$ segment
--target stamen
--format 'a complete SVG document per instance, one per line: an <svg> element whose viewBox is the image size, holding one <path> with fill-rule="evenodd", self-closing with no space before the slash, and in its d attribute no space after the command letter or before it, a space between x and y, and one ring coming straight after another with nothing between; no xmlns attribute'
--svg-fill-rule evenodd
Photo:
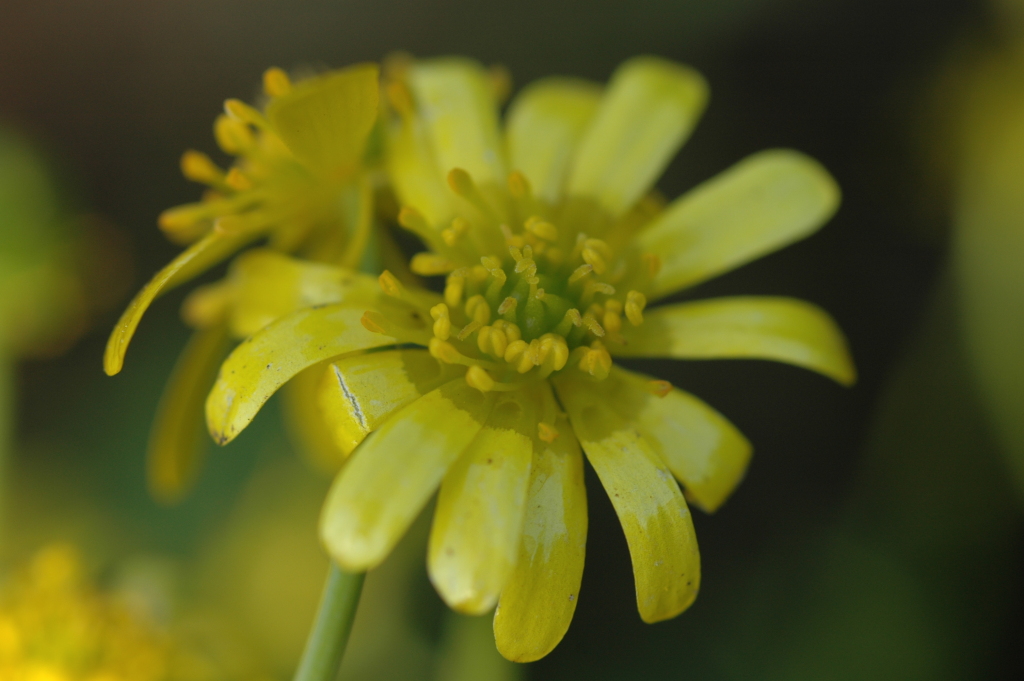
<svg viewBox="0 0 1024 681"><path fill-rule="evenodd" d="M410 263L410 269L415 273L422 276L433 276L447 274L451 272L456 268L456 264L450 260L441 256L427 252L422 252L414 255Z"/></svg>
<svg viewBox="0 0 1024 681"><path fill-rule="evenodd" d="M559 432L551 425L542 422L538 424L538 438L544 442L551 444L559 436Z"/></svg>
<svg viewBox="0 0 1024 681"><path fill-rule="evenodd" d="M486 300L483 296L478 294L473 296L466 302L465 309L466 315L475 321L479 321L482 324L487 324L490 320L491 313L490 308Z"/></svg>
<svg viewBox="0 0 1024 681"><path fill-rule="evenodd" d="M616 334L622 329L622 318L621 320L622 305L621 301L611 299L605 302L605 311L602 318L603 326L609 334Z"/></svg>
<svg viewBox="0 0 1024 681"><path fill-rule="evenodd" d="M573 327L580 327L582 323L581 315L577 309L573 308L567 311L561 321L555 329L555 333L563 337L567 336Z"/></svg>
<svg viewBox="0 0 1024 681"><path fill-rule="evenodd" d="M236 191L244 191L252 187L252 183L237 166L230 168L225 179L225 184Z"/></svg>
<svg viewBox="0 0 1024 681"><path fill-rule="evenodd" d="M270 127L267 120L258 110L242 101L237 99L227 99L224 104L224 110L227 115L235 120L245 124L250 124L263 129Z"/></svg>
<svg viewBox="0 0 1024 681"><path fill-rule="evenodd" d="M250 128L245 124L222 114L216 118L214 128L215 140L220 148L227 154L238 155L255 145L255 138Z"/></svg>
<svg viewBox="0 0 1024 681"><path fill-rule="evenodd" d="M410 118L415 112L415 106L413 97L407 85L403 82L399 80L390 80L385 87L385 94L389 103L403 118Z"/></svg>
<svg viewBox="0 0 1024 681"><path fill-rule="evenodd" d="M551 223L544 220L538 216L532 216L525 221L524 225L524 229L528 232L548 241L552 242L557 241L558 235L557 228Z"/></svg>
<svg viewBox="0 0 1024 681"><path fill-rule="evenodd" d="M465 199L475 207L486 217L495 222L499 222L495 213L479 191L478 187L468 172L460 168L453 168L448 174L447 178L449 186L456 194Z"/></svg>
<svg viewBox="0 0 1024 681"><path fill-rule="evenodd" d="M581 370L600 380L607 378L612 364L612 361L609 353L599 341L595 341L590 348L583 347L576 349L581 351L578 366Z"/></svg>
<svg viewBox="0 0 1024 681"><path fill-rule="evenodd" d="M385 270L378 278L379 284L386 295L397 298L401 298L405 292L404 288L397 278L389 271Z"/></svg>
<svg viewBox="0 0 1024 681"><path fill-rule="evenodd" d="M494 326L484 326L479 331L477 338L477 343L480 351L493 356L499 359L503 359L508 344L508 340L503 330Z"/></svg>
<svg viewBox="0 0 1024 681"><path fill-rule="evenodd" d="M519 327L517 324L503 320L496 320L493 327L502 331L507 338L509 342L521 339L522 335Z"/></svg>
<svg viewBox="0 0 1024 681"><path fill-rule="evenodd" d="M650 380L647 384L646 389L652 394L662 398L666 396L674 388L670 382L662 380Z"/></svg>
<svg viewBox="0 0 1024 681"><path fill-rule="evenodd" d="M181 171L185 178L193 181L216 186L222 185L224 180L224 173L206 154L193 150L188 150L182 155L180 163Z"/></svg>
<svg viewBox="0 0 1024 681"><path fill-rule="evenodd" d="M489 66L488 73L488 79L494 99L496 104L500 106L507 100L512 88L512 83L511 76L507 68L499 64Z"/></svg>
<svg viewBox="0 0 1024 681"><path fill-rule="evenodd" d="M463 341L467 339L471 334L484 327L485 323L479 320L474 320L469 323L459 331L456 337L458 340Z"/></svg>
<svg viewBox="0 0 1024 681"><path fill-rule="evenodd" d="M458 307L461 302L465 287L465 277L454 273L448 276L444 292L444 298L446 303L452 307Z"/></svg>
<svg viewBox="0 0 1024 681"><path fill-rule="evenodd" d="M589 274L595 268L590 264L584 264L575 269L568 279L569 285L573 284Z"/></svg>
<svg viewBox="0 0 1024 681"><path fill-rule="evenodd" d="M513 171L508 178L508 186L510 194L517 200L529 199L532 195L530 183L523 173L519 171Z"/></svg>
<svg viewBox="0 0 1024 681"><path fill-rule="evenodd" d="M485 393L494 389L495 383L494 379L482 368L478 366L471 366L465 374L466 383L471 387Z"/></svg>
<svg viewBox="0 0 1024 681"><path fill-rule="evenodd" d="M182 306L182 318L189 326L199 329L208 328L224 319L230 305L234 302L236 290L231 281L223 281L202 286L192 291L186 298Z"/></svg>
<svg viewBox="0 0 1024 681"><path fill-rule="evenodd" d="M228 235L241 233L246 228L246 222L243 217L236 215L225 215L216 219L214 223L214 230L222 234Z"/></svg>
<svg viewBox="0 0 1024 681"><path fill-rule="evenodd" d="M405 206L399 211L398 220L399 224L406 229L416 234L428 242L434 237L434 232L422 214L414 208Z"/></svg>
<svg viewBox="0 0 1024 681"><path fill-rule="evenodd" d="M448 305L440 303L431 308L430 312L431 316L435 321L433 328L434 336L442 340L447 340L450 335L451 325Z"/></svg>
<svg viewBox="0 0 1024 681"><path fill-rule="evenodd" d="M582 257L585 262L593 267L593 270L598 274L603 274L607 269L607 263L599 252L592 248L587 247L582 250Z"/></svg>
<svg viewBox="0 0 1024 681"><path fill-rule="evenodd" d="M582 317L581 322L584 327L590 332L599 337L603 337L605 335L605 331L593 316L588 313Z"/></svg>
<svg viewBox="0 0 1024 681"><path fill-rule="evenodd" d="M465 234L469 227L468 222L461 218L457 217L452 220L451 228L447 228L442 231L442 238L449 247L454 247L463 235Z"/></svg>
<svg viewBox="0 0 1024 681"><path fill-rule="evenodd" d="M291 91L291 82L286 72L277 67L271 67L264 72L263 79L263 88L266 95L270 97L280 97Z"/></svg>
<svg viewBox="0 0 1024 681"><path fill-rule="evenodd" d="M634 326L640 326L643 322L643 317L642 313L646 305L646 297L638 291L632 290L627 293L625 308L626 315L630 322Z"/></svg>
<svg viewBox="0 0 1024 681"><path fill-rule="evenodd" d="M515 298L510 296L505 298L498 308L497 313L502 316L509 312L515 312L518 302Z"/></svg>

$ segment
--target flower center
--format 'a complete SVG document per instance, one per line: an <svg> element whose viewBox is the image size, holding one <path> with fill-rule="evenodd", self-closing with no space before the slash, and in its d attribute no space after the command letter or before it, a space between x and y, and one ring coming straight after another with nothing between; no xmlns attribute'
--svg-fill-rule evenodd
<svg viewBox="0 0 1024 681"><path fill-rule="evenodd" d="M628 240L615 237L628 227L583 218L569 206L547 207L532 198L526 177L515 171L509 178L507 192L481 191L466 172L455 168L448 176L448 184L467 209L444 228L431 227L415 209L403 208L399 223L422 237L432 251L415 255L410 268L420 275L447 274L443 301L429 311L434 321L430 352L441 361L468 365L467 382L482 390L514 389L526 380L541 379L572 365L601 380L607 376L612 363L606 343L624 343L621 332L624 324L641 325L647 298L641 291L657 271L658 259L650 254L632 258L625 248L612 246ZM588 225L598 234L588 235Z"/></svg>

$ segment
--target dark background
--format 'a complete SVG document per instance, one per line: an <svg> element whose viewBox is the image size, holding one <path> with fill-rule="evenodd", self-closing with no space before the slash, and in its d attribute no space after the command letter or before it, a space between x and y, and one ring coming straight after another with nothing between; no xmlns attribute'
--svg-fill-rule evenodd
<svg viewBox="0 0 1024 681"><path fill-rule="evenodd" d="M177 158L186 147L215 152L210 125L225 97L254 98L265 67L339 66L404 50L419 56L459 53L507 66L517 86L552 72L605 80L616 64L636 53L653 53L691 64L707 77L713 94L703 122L658 185L671 198L757 149L795 147L821 160L843 187L844 203L833 221L814 237L685 293L687 297L740 294L792 295L820 304L834 315L849 337L861 380L850 390L793 367L758 362L648 363L641 366L700 396L730 418L755 445L755 458L739 491L715 516L695 515L705 574L701 596L691 609L672 622L647 627L637 617L625 541L596 477L588 470L591 522L581 600L570 632L552 655L526 670L531 679L717 678L1016 678L1024 671L1016 642L1021 632L1021 528L1010 490L982 426L968 417L962 450L914 455L918 431L948 442L927 420L947 409L958 418L965 409L930 403L945 387L954 402L968 388L956 370L929 384L943 356L913 364L920 338L942 335L946 219L940 205L924 209L918 134L926 122L926 85L956 44L988 35L994 21L985 5L960 0L636 2L374 2L162 1L4 2L0 6L0 119L38 138L56 161L81 205L104 216L130 236L137 285L177 253L154 226L161 209L197 198L198 190L179 175ZM65 489L81 483L93 490L135 547L190 556L204 528L227 514L258 462L289 448L274 415L264 415L230 450L215 454L194 495L180 507L160 508L146 497L142 451L160 388L188 332L176 318L182 291L159 301L143 321L121 375L107 379L101 372L102 348L117 312L112 311L71 351L58 359L25 363L20 372L22 468ZM963 541L914 549L926 528L948 522L948 513L964 526ZM438 608L426 603L421 624L431 630Z"/></svg>

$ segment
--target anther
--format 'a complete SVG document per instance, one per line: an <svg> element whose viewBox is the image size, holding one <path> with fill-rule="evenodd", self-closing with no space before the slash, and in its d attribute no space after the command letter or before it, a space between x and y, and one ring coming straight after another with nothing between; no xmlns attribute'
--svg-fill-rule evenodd
<svg viewBox="0 0 1024 681"><path fill-rule="evenodd" d="M605 331L597 321L591 314L586 314L581 318L582 325L590 332L599 337L603 337L605 335Z"/></svg>
<svg viewBox="0 0 1024 681"><path fill-rule="evenodd" d="M535 235L542 239L553 242L557 240L558 236L557 228L551 223L542 219L538 216L532 216L525 221L524 228L526 231Z"/></svg>
<svg viewBox="0 0 1024 681"><path fill-rule="evenodd" d="M450 247L454 247L463 235L465 234L469 227L468 222L461 218L457 217L452 220L451 227L444 229L441 234L443 241Z"/></svg>
<svg viewBox="0 0 1024 681"><path fill-rule="evenodd" d="M478 294L473 296L466 302L465 309L465 314L473 320L481 322L481 324L487 324L490 320L491 313L489 305L484 297Z"/></svg>
<svg viewBox="0 0 1024 681"><path fill-rule="evenodd" d="M542 422L538 424L538 438L544 442L551 444L559 436L559 432L551 425Z"/></svg>
<svg viewBox="0 0 1024 681"><path fill-rule="evenodd" d="M662 380L651 380L647 382L646 388L648 392L659 397L663 398L674 388L670 382Z"/></svg>
<svg viewBox="0 0 1024 681"><path fill-rule="evenodd" d="M422 276L432 276L448 274L453 271L456 267L455 263L446 258L427 252L422 252L414 255L410 263L410 269L415 273Z"/></svg>
<svg viewBox="0 0 1024 681"><path fill-rule="evenodd" d="M405 118L411 117L415 111L414 100L412 94L409 90L408 86L403 82L398 80L390 80L385 87L385 94L389 103L399 114Z"/></svg>
<svg viewBox="0 0 1024 681"><path fill-rule="evenodd" d="M371 333L386 334L385 326L383 325L386 321L383 315L375 311L365 311L360 320L361 325Z"/></svg>
<svg viewBox="0 0 1024 681"><path fill-rule="evenodd" d="M497 309L497 313L502 316L509 312L515 312L518 302L515 298L509 296L504 299Z"/></svg>
<svg viewBox="0 0 1024 681"><path fill-rule="evenodd" d="M180 165L182 174L190 180L210 185L221 185L224 179L224 173L206 154L193 150L188 150L181 157Z"/></svg>
<svg viewBox="0 0 1024 681"><path fill-rule="evenodd" d="M521 200L529 198L532 193L530 185L528 180L522 172L518 171L513 171L508 177L508 186L510 194L517 200Z"/></svg>
<svg viewBox="0 0 1024 681"><path fill-rule="evenodd" d="M435 337L430 339L428 347L429 353L435 358L443 362L450 364L462 364L468 359L457 350L450 342Z"/></svg>
<svg viewBox="0 0 1024 681"><path fill-rule="evenodd" d="M399 224L406 229L418 235L426 241L433 237L433 231L422 214L414 208L406 206L399 211L398 220Z"/></svg>
<svg viewBox="0 0 1024 681"><path fill-rule="evenodd" d="M589 274L594 268L590 263L578 266L569 277L568 282L569 284L573 284Z"/></svg>
<svg viewBox="0 0 1024 681"><path fill-rule="evenodd" d="M600 253L595 249L587 247L582 250L582 257L585 262L593 267L593 270L598 274L603 274L607 268L607 263Z"/></svg>
<svg viewBox="0 0 1024 681"><path fill-rule="evenodd" d="M254 135L247 125L222 114L216 118L214 126L215 139L219 147L227 154L238 155L247 149L251 148L255 142Z"/></svg>
<svg viewBox="0 0 1024 681"><path fill-rule="evenodd" d="M395 276L389 271L385 269L378 278L379 285L385 294L391 297L400 298L404 295L404 288Z"/></svg>
<svg viewBox="0 0 1024 681"><path fill-rule="evenodd" d="M277 67L271 67L264 72L263 77L263 85L264 93L270 97L280 97L291 91L291 82L286 72Z"/></svg>
<svg viewBox="0 0 1024 681"><path fill-rule="evenodd" d="M482 392L488 392L494 389L495 383L494 379L480 366L471 366L467 371L465 377L466 383L470 386Z"/></svg>
<svg viewBox="0 0 1024 681"><path fill-rule="evenodd" d="M452 307L458 307L461 302L465 286L465 278L454 273L449 275L446 281L446 285L444 291L444 298L446 303Z"/></svg>
<svg viewBox="0 0 1024 681"><path fill-rule="evenodd" d="M267 122L263 115L253 107L237 99L227 99L224 104L224 110L227 115L238 122L249 124L262 128L267 127Z"/></svg>
<svg viewBox="0 0 1024 681"><path fill-rule="evenodd" d="M248 177L236 166L230 169L225 178L225 184L235 191L244 191L252 187L252 183Z"/></svg>
<svg viewBox="0 0 1024 681"><path fill-rule="evenodd" d="M560 322L555 329L555 333L563 337L567 336L573 327L580 327L582 323L581 315L577 309L573 308L567 311Z"/></svg>
<svg viewBox="0 0 1024 681"><path fill-rule="evenodd" d="M578 365L581 370L600 380L606 379L609 374L612 362L610 355L600 342L596 341L589 348L585 348Z"/></svg>
<svg viewBox="0 0 1024 681"><path fill-rule="evenodd" d="M643 311L646 305L646 297L640 292L634 290L627 293L625 308L625 313L630 322L634 326L638 326L643 323Z"/></svg>
<svg viewBox="0 0 1024 681"><path fill-rule="evenodd" d="M241 233L245 227L245 220L241 217L237 215L225 215L216 219L214 223L214 230L222 234L228 235Z"/></svg>
<svg viewBox="0 0 1024 681"><path fill-rule="evenodd" d="M435 321L433 328L434 336L442 340L447 340L450 335L451 325L448 305L440 303L431 308L430 312L431 316Z"/></svg>

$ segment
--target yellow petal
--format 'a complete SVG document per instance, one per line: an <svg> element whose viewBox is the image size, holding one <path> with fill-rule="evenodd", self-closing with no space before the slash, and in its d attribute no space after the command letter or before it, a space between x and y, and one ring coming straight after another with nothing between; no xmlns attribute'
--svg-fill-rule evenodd
<svg viewBox="0 0 1024 681"><path fill-rule="evenodd" d="M596 110L601 94L600 86L583 80L562 78L547 78L533 83L525 88L511 104L507 120L507 141L511 167L523 173L528 179L535 195L554 205L560 200L569 165L581 137Z"/></svg>
<svg viewBox="0 0 1024 681"><path fill-rule="evenodd" d="M320 522L321 539L333 559L344 568L351 571L363 571L376 566L384 559L432 495L450 466L466 448L481 429L493 406L493 394L483 395L467 385L463 379L456 379L406 406L366 439L335 479L325 503Z"/></svg>
<svg viewBox="0 0 1024 681"><path fill-rule="evenodd" d="M622 329L627 344L612 347L617 356L636 357L670 357L680 359L711 359L734 358L767 359L796 365L821 373L844 385L852 385L856 379L856 373L843 333L825 310L807 302L783 297L728 297L660 307L645 313L645 320L641 326Z"/></svg>
<svg viewBox="0 0 1024 681"><path fill-rule="evenodd" d="M236 295L230 318L232 333L238 337L249 336L280 318L304 308L344 302L355 305L369 305L381 292L376 278L339 267L292 258L268 249L255 249L241 255L232 263L230 276Z"/></svg>
<svg viewBox="0 0 1024 681"><path fill-rule="evenodd" d="M478 63L462 58L443 58L417 62L409 72L410 84L416 100L417 114L426 123L440 175L444 177L452 168L461 168L469 173L478 184L504 184L507 175L502 140L499 134L498 116L487 73Z"/></svg>
<svg viewBox="0 0 1024 681"><path fill-rule="evenodd" d="M296 84L288 94L272 99L267 108L267 117L277 133L296 157L318 170L333 174L341 174L354 171L360 162L367 137L377 117L378 99L378 67L373 64L360 64L312 78Z"/></svg>
<svg viewBox="0 0 1024 681"><path fill-rule="evenodd" d="M284 386L282 393L282 408L288 430L304 458L313 468L328 474L336 474L349 452L339 448L318 401L318 389L322 378L329 370L329 362L321 362L301 371Z"/></svg>
<svg viewBox="0 0 1024 681"><path fill-rule="evenodd" d="M432 582L444 601L453 609L466 614L483 614L493 608L515 565L523 520L533 446L538 420L537 390L533 387L500 394L485 425L444 478L436 507L428 548L428 571Z"/></svg>
<svg viewBox="0 0 1024 681"><path fill-rule="evenodd" d="M250 423L264 403L286 382L302 370L324 360L350 353L397 343L395 338L369 331L360 323L365 309L345 306L329 306L299 311L270 325L237 347L223 364L215 384L206 401L207 424L214 440L221 444L229 442Z"/></svg>
<svg viewBox="0 0 1024 681"><path fill-rule="evenodd" d="M317 389L318 404L335 444L347 456L368 434L381 426L393 413L427 393L465 373L465 367L441 363L424 350L409 349L388 351L352 356L330 364L320 377Z"/></svg>
<svg viewBox="0 0 1024 681"><path fill-rule="evenodd" d="M828 172L812 158L791 150L769 150L752 155L674 201L652 224L638 235L637 244L642 251L658 255L662 262L649 297L654 299L722 273L806 237L822 226L836 212L840 199L840 189Z"/></svg>
<svg viewBox="0 0 1024 681"><path fill-rule="evenodd" d="M209 442L203 424L203 407L207 393L214 381L219 366L229 348L227 329L222 324L208 329L195 332L178 359L163 392L151 430L147 451L147 474L150 491L154 498L165 503L175 502L183 496L194 481Z"/></svg>
<svg viewBox="0 0 1024 681"><path fill-rule="evenodd" d="M687 500L708 512L713 512L725 501L742 479L752 452L752 446L735 427L716 411L694 396L648 377L613 366L608 379L592 384L592 389L614 405L617 412L637 429L685 488Z"/></svg>
<svg viewBox="0 0 1024 681"><path fill-rule="evenodd" d="M453 196L446 183L445 176L439 172L437 161L434 155L426 126L419 117L409 116L389 129L386 160L388 172L401 205L413 207L423 215L430 226L446 225L454 212ZM441 242L438 238L436 243L429 244L433 249Z"/></svg>
<svg viewBox="0 0 1024 681"><path fill-rule="evenodd" d="M561 375L556 383L558 394L586 454L613 504L625 534L631 555L636 585L638 609L643 620L650 623L674 617L687 608L696 597L700 581L700 559L691 514L675 480L648 442L594 390L595 382L578 373Z"/></svg>
<svg viewBox="0 0 1024 681"><path fill-rule="evenodd" d="M558 434L553 442L535 448L521 540L515 570L501 594L493 625L497 648L507 659L517 662L530 662L544 657L560 642L569 627L578 599L583 570L588 519L582 456L579 444L565 416L561 416L554 424Z"/></svg>
<svg viewBox="0 0 1024 681"><path fill-rule="evenodd" d="M665 167L691 132L704 109L707 99L707 86L700 74L690 68L665 60L646 56L631 59L620 66L613 75L592 122L584 134L569 174L568 194L592 198L614 217L622 214L651 188Z"/></svg>
<svg viewBox="0 0 1024 681"><path fill-rule="evenodd" d="M194 277L225 258L248 242L258 237L259 233L247 233L227 235L217 232L212 232L180 254L152 278L131 302L115 326L107 343L104 359L104 369L107 375L115 375L121 370L127 348L143 314L155 298L170 289Z"/></svg>

